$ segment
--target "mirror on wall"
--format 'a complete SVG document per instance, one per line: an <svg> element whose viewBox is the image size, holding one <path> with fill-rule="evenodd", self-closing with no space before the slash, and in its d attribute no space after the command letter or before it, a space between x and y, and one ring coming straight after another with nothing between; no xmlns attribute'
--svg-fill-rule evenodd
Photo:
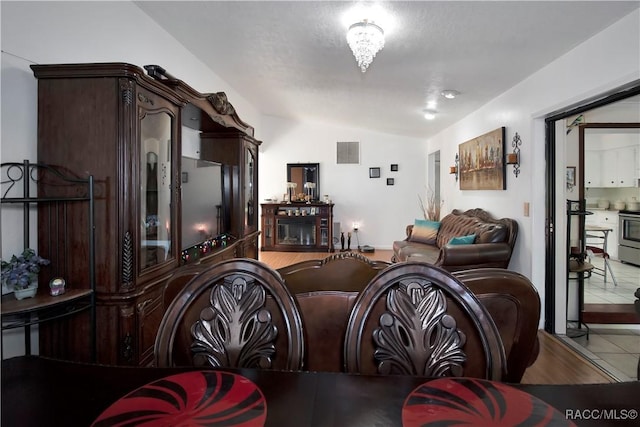
<svg viewBox="0 0 640 427"><path fill-rule="evenodd" d="M319 184L319 163L287 163L287 176L288 188L291 188L290 193L291 201L305 201L308 199L314 201L319 200L320 189Z"/></svg>

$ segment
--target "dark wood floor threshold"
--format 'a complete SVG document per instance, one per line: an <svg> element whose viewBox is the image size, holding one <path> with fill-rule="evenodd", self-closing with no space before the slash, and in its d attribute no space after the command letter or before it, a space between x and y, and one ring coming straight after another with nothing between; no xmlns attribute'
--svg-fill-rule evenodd
<svg viewBox="0 0 640 427"><path fill-rule="evenodd" d="M640 319L635 311L634 304L584 304L582 315L582 319L585 323L608 324L640 324Z"/></svg>

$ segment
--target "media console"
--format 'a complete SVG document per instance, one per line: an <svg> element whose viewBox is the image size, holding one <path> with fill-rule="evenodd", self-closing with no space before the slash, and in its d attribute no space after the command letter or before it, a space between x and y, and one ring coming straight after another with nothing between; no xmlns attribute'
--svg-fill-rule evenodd
<svg viewBox="0 0 640 427"><path fill-rule="evenodd" d="M262 212L262 219L261 250L266 251L295 251L306 252L321 251L334 252L333 236L333 204L313 202L311 203L269 203L261 204Z"/></svg>

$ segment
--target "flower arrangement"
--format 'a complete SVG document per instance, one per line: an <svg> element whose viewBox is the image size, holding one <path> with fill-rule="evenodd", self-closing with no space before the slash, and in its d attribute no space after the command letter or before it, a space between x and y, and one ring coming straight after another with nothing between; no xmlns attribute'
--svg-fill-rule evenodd
<svg viewBox="0 0 640 427"><path fill-rule="evenodd" d="M436 197L435 192L430 188L428 188L427 195L427 201L426 206L420 195L418 195L419 203L425 219L435 221L439 221L441 213L441 208L444 203L444 200L438 201Z"/></svg>
<svg viewBox="0 0 640 427"><path fill-rule="evenodd" d="M41 267L41 266L50 264L50 261L37 255L33 249L27 248L19 256L13 255L9 262L3 260L1 263L2 281L14 289L23 289L28 288L31 283L36 279Z"/></svg>

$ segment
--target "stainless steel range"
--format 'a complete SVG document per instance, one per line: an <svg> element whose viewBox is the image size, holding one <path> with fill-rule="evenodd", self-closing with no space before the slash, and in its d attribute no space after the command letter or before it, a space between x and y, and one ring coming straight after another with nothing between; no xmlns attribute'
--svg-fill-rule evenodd
<svg viewBox="0 0 640 427"><path fill-rule="evenodd" d="M619 236L618 257L620 261L634 264L640 266L640 211L620 210L619 213Z"/></svg>

